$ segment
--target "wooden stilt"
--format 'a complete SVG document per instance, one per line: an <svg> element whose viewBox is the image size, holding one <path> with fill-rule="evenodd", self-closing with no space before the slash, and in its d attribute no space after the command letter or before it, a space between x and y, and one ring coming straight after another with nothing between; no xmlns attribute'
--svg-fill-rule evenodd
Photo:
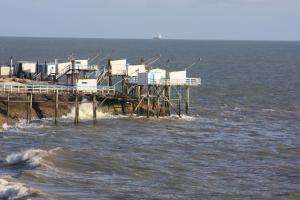
<svg viewBox="0 0 300 200"><path fill-rule="evenodd" d="M93 96L93 122L96 123L97 115L97 104L96 97L96 93L94 93Z"/></svg>
<svg viewBox="0 0 300 200"><path fill-rule="evenodd" d="M186 115L188 115L189 111L190 97L190 86L186 86Z"/></svg>
<svg viewBox="0 0 300 200"><path fill-rule="evenodd" d="M162 112L165 117L166 114L166 103L165 98L162 98L161 107ZM162 97L165 97L165 87L163 87Z"/></svg>
<svg viewBox="0 0 300 200"><path fill-rule="evenodd" d="M125 90L125 76L121 76L122 80L122 93L125 94L126 93Z"/></svg>
<svg viewBox="0 0 300 200"><path fill-rule="evenodd" d="M77 92L76 91L75 98L75 118L74 123L77 124L78 124L79 120L79 98L78 100L79 97Z"/></svg>
<svg viewBox="0 0 300 200"><path fill-rule="evenodd" d="M6 108L7 112L7 125L9 125L9 114L10 116L9 112L10 114L9 107L10 99L10 95L11 94L7 93L7 110Z"/></svg>
<svg viewBox="0 0 300 200"><path fill-rule="evenodd" d="M158 94L156 102L156 114L157 118L159 118L160 112L160 101L159 100L160 96Z"/></svg>
<svg viewBox="0 0 300 200"><path fill-rule="evenodd" d="M32 93L27 93L27 123L31 123L32 113Z"/></svg>
<svg viewBox="0 0 300 200"><path fill-rule="evenodd" d="M177 89L177 103L178 115L181 116L181 86L178 86Z"/></svg>
<svg viewBox="0 0 300 200"><path fill-rule="evenodd" d="M139 103L141 98L141 94L140 87L141 86L137 85L136 90L137 100L138 105ZM140 110L138 107L137 114L139 114L139 110ZM137 106L136 106L134 110L136 110Z"/></svg>
<svg viewBox="0 0 300 200"><path fill-rule="evenodd" d="M171 100L171 93L172 95L171 90L172 89L171 86L166 86L166 99L167 97L166 101L167 99L166 104L167 113L170 117L171 113L170 108L170 103L169 103Z"/></svg>
<svg viewBox="0 0 300 200"><path fill-rule="evenodd" d="M58 90L56 90L55 95L55 119L54 120L55 124L57 124L58 110L58 103L59 99L58 96L59 98Z"/></svg>
<svg viewBox="0 0 300 200"><path fill-rule="evenodd" d="M27 94L26 101L26 123L30 122L29 121L29 96L27 92L26 96Z"/></svg>
<svg viewBox="0 0 300 200"><path fill-rule="evenodd" d="M149 95L150 91L149 93L149 88L148 86L147 97L147 118L149 118L150 108L150 93Z"/></svg>

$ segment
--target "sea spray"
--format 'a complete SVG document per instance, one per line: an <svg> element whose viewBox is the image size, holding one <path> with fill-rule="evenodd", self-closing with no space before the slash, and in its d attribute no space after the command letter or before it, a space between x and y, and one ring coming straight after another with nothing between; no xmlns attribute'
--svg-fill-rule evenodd
<svg viewBox="0 0 300 200"><path fill-rule="evenodd" d="M14 181L10 176L7 176L0 178L0 199L10 200L23 199L30 196L37 195L38 193L38 191L29 187L28 187L21 183Z"/></svg>
<svg viewBox="0 0 300 200"><path fill-rule="evenodd" d="M30 149L23 152L15 153L11 154L6 157L6 161L8 165L27 164L31 166L32 167L36 167L41 165L48 166L49 164L44 159L44 158L53 154L57 151L61 149L62 148L57 148L47 151L39 149Z"/></svg>
<svg viewBox="0 0 300 200"><path fill-rule="evenodd" d="M89 102L88 101L87 99L83 99L82 103L79 106L79 116L80 120L92 120L93 118L93 104ZM105 113L98 109L97 112L97 119L111 119L123 117L127 117L124 115L115 115L107 113ZM64 116L62 117L65 119L73 119L75 116L75 107L72 107L71 112Z"/></svg>

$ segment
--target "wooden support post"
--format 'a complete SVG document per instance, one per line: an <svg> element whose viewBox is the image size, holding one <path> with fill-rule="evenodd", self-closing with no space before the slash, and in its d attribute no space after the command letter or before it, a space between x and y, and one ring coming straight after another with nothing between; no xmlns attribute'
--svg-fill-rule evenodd
<svg viewBox="0 0 300 200"><path fill-rule="evenodd" d="M160 112L160 101L159 100L160 96L158 95L157 94L157 99L156 104L157 102L156 107L157 110L156 113L157 118L159 118Z"/></svg>
<svg viewBox="0 0 300 200"><path fill-rule="evenodd" d="M149 118L150 108L150 99L149 88L148 86L147 95L147 118Z"/></svg>
<svg viewBox="0 0 300 200"><path fill-rule="evenodd" d="M71 75L69 74L67 74L67 84L70 85L72 84L71 77Z"/></svg>
<svg viewBox="0 0 300 200"><path fill-rule="evenodd" d="M27 93L27 123L31 123L32 113L32 93Z"/></svg>
<svg viewBox="0 0 300 200"><path fill-rule="evenodd" d="M122 80L122 90L123 96L126 92L125 91L125 76L121 76Z"/></svg>
<svg viewBox="0 0 300 200"><path fill-rule="evenodd" d="M137 85L136 90L137 90L136 94L137 96L137 100L139 104L141 97L141 92L140 87L142 86ZM138 115L140 112L139 113L140 109L138 108L137 113ZM135 109L136 111L136 108Z"/></svg>
<svg viewBox="0 0 300 200"><path fill-rule="evenodd" d="M161 111L163 114L163 116L165 116L165 112L166 112L165 108L166 104L165 97L165 87L161 88L163 89L162 94L163 99L162 97L161 107Z"/></svg>
<svg viewBox="0 0 300 200"><path fill-rule="evenodd" d="M10 114L9 110L10 96L9 92L8 94L7 92L7 125L9 125L9 112Z"/></svg>
<svg viewBox="0 0 300 200"><path fill-rule="evenodd" d="M75 61L72 57L71 62L72 67L71 80L71 85L74 86L74 80L75 66Z"/></svg>
<svg viewBox="0 0 300 200"><path fill-rule="evenodd" d="M33 97L33 95L34 94L30 93L30 110L29 121L31 124L32 118L32 109L33 101L32 103Z"/></svg>
<svg viewBox="0 0 300 200"><path fill-rule="evenodd" d="M178 86L177 89L177 103L178 115L181 116L181 86Z"/></svg>
<svg viewBox="0 0 300 200"><path fill-rule="evenodd" d="M188 115L189 111L190 97L190 86L186 86L186 115Z"/></svg>
<svg viewBox="0 0 300 200"><path fill-rule="evenodd" d="M29 121L29 96L27 92L26 96L27 94L26 103L26 123L30 122Z"/></svg>
<svg viewBox="0 0 300 200"><path fill-rule="evenodd" d="M78 124L79 120L79 96L77 91L75 94L75 118L74 123L77 124Z"/></svg>
<svg viewBox="0 0 300 200"><path fill-rule="evenodd" d="M96 123L97 115L97 104L96 97L96 93L94 93L93 96L93 122Z"/></svg>
<svg viewBox="0 0 300 200"><path fill-rule="evenodd" d="M55 124L57 124L58 110L58 103L59 99L58 96L59 98L58 90L56 90L55 95L55 119L54 120Z"/></svg>
<svg viewBox="0 0 300 200"><path fill-rule="evenodd" d="M171 114L170 109L170 103L169 103L171 100L171 86L166 86L166 99L167 97L166 105L167 113L170 117Z"/></svg>

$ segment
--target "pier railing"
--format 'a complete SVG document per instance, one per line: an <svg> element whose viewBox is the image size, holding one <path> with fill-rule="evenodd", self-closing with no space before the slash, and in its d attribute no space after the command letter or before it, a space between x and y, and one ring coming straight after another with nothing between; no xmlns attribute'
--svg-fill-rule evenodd
<svg viewBox="0 0 300 200"><path fill-rule="evenodd" d="M184 79L161 79L159 82L160 85L181 85L194 86L201 85L201 78L188 78Z"/></svg>
<svg viewBox="0 0 300 200"><path fill-rule="evenodd" d="M151 85L172 85L177 86L175 85L182 86L180 85L194 86L201 85L201 78L187 78L185 79L153 79L149 79L148 84ZM128 83L133 84L138 84L138 77L130 77L127 79Z"/></svg>
<svg viewBox="0 0 300 200"><path fill-rule="evenodd" d="M31 84L0 84L0 93L49 93L56 92L73 93L77 92L88 93L96 93L110 95L114 95L115 93L115 87L113 86L99 86L95 87L85 86L77 86L59 85L41 84L43 85Z"/></svg>

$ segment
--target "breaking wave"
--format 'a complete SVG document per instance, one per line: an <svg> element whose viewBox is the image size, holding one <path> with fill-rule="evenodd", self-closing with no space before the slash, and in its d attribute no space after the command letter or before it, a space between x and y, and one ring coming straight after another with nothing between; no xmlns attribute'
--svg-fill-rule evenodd
<svg viewBox="0 0 300 200"><path fill-rule="evenodd" d="M11 177L7 176L5 177L0 178L0 199L11 200L21 199L35 195L39 194L38 193L38 191L29 187L28 187L21 183L17 182L14 181Z"/></svg>
<svg viewBox="0 0 300 200"><path fill-rule="evenodd" d="M62 148L57 148L47 151L39 149L30 149L23 152L15 153L12 154L7 156L6 159L6 163L9 165L26 164L32 167L35 167L43 165L44 166L49 166L49 162L47 162L44 158L53 154L57 151L61 149Z"/></svg>
<svg viewBox="0 0 300 200"><path fill-rule="evenodd" d="M80 120L92 120L93 118L93 105L92 103L88 103L87 100L83 100L83 102L79 107L79 116ZM139 116L135 114L120 115L116 115L108 113L105 113L98 109L97 112L97 119L110 119L129 118L146 118L146 116ZM180 115L182 116L180 117L177 115L173 114L170 116L160 117L160 119L170 119L183 120L190 121L195 119L195 116ZM73 119L75 115L75 107L72 107L71 112L68 114L62 117L62 118L67 119ZM152 117L149 119L156 119L156 117Z"/></svg>
<svg viewBox="0 0 300 200"><path fill-rule="evenodd" d="M87 100L83 100L83 101L79 106L79 116L80 120L92 120L93 118L93 105L92 103L88 103ZM98 109L97 112L97 119L112 119L128 117L125 115L116 115L108 113L105 113ZM71 112L61 118L68 119L73 119L75 115L75 107L72 107Z"/></svg>
<svg viewBox="0 0 300 200"><path fill-rule="evenodd" d="M8 132L12 131L21 132L19 131L23 132L23 130L30 129L35 129L46 128L51 126L50 121L46 119L40 119L36 120L31 123L27 123L26 120L22 119L14 125L9 125L6 123L5 122L2 126L2 130L1 128L0 131L4 132Z"/></svg>

